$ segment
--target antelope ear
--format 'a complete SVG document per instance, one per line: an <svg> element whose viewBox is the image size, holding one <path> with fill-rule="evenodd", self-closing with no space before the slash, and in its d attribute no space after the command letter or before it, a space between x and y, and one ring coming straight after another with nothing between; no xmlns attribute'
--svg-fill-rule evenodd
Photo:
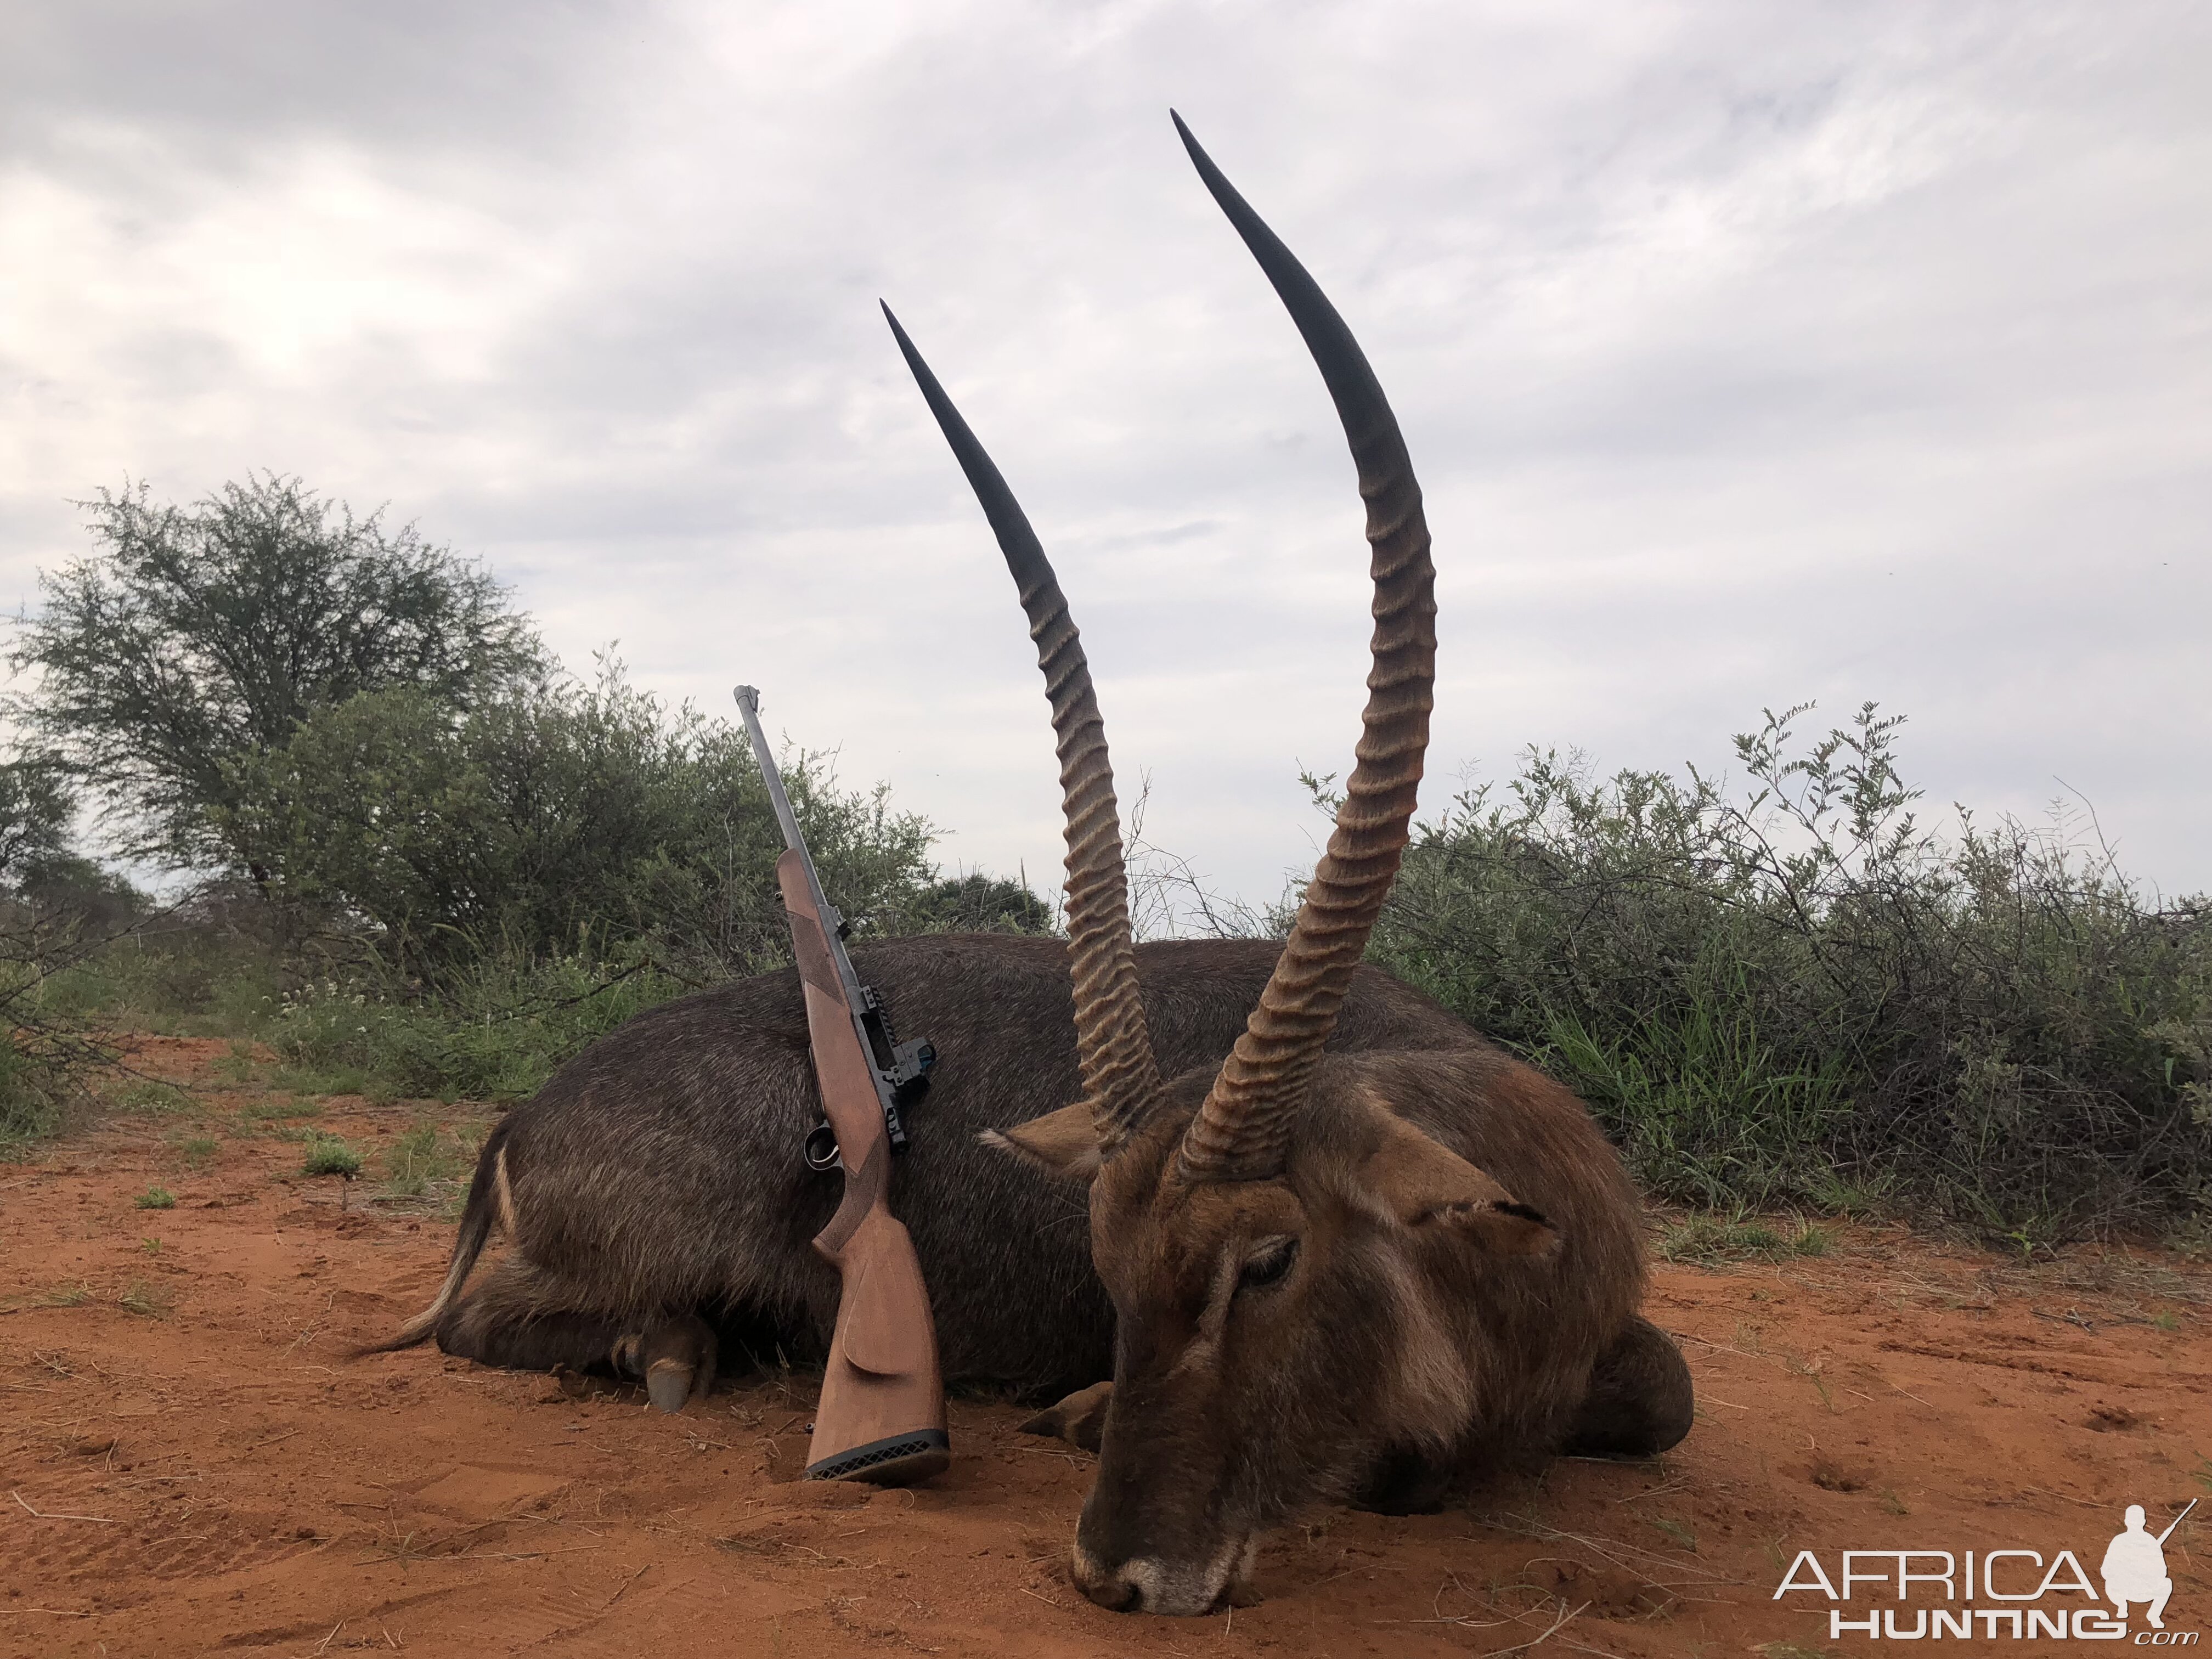
<svg viewBox="0 0 2212 1659"><path fill-rule="evenodd" d="M1448 1228L1462 1232L1500 1255L1547 1256L1559 1247L1559 1233L1540 1212L1516 1200L1498 1182L1377 1103L1373 1109L1379 1136L1377 1145L1360 1166L1355 1178L1370 1212L1391 1218L1409 1230Z"/></svg>
<svg viewBox="0 0 2212 1659"><path fill-rule="evenodd" d="M1011 1152L1050 1175L1073 1182L1089 1183L1098 1172L1102 1159L1091 1109L1088 1102L1079 1101L1006 1130L985 1130L979 1137L984 1143Z"/></svg>

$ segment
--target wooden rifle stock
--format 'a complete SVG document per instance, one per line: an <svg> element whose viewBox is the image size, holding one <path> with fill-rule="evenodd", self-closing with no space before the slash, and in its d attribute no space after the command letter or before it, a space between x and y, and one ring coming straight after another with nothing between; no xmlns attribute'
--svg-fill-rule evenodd
<svg viewBox="0 0 2212 1659"><path fill-rule="evenodd" d="M843 1201L813 1245L841 1273L841 1299L816 1417L806 1476L901 1486L934 1474L950 1462L943 1386L927 1290L908 1234L887 1203L892 1152L873 1071L861 1044L802 854L791 849L780 857L776 871L792 933L822 1103L845 1167Z"/></svg>

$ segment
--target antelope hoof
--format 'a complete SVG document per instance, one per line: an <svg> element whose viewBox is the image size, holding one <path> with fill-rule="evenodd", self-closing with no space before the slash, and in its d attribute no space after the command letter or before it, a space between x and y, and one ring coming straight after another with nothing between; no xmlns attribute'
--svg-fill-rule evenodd
<svg viewBox="0 0 2212 1659"><path fill-rule="evenodd" d="M679 1360L665 1358L653 1363L647 1372L646 1385L649 1401L657 1410L673 1414L682 1411L692 1395L696 1367Z"/></svg>
<svg viewBox="0 0 2212 1659"><path fill-rule="evenodd" d="M688 1315L656 1321L642 1332L626 1335L614 1345L611 1357L616 1370L624 1376L643 1378L650 1404L664 1413L675 1413L710 1392L715 1376L718 1345L712 1329L696 1316Z"/></svg>
<svg viewBox="0 0 2212 1659"><path fill-rule="evenodd" d="M1111 1401L1112 1382L1100 1382L1068 1396L1020 1425L1022 1431L1043 1437L1060 1438L1083 1450L1094 1454L1099 1452L1106 1416Z"/></svg>

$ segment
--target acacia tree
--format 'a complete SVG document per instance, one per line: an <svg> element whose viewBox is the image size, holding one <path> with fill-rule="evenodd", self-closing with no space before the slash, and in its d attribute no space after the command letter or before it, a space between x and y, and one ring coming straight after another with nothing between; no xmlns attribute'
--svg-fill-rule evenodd
<svg viewBox="0 0 2212 1659"><path fill-rule="evenodd" d="M46 757L28 757L0 763L0 889L14 889L52 868L74 860L68 836L76 805L64 775Z"/></svg>
<svg viewBox="0 0 2212 1659"><path fill-rule="evenodd" d="M407 689L459 714L543 672L543 650L527 619L511 610L507 592L481 567L422 540L411 525L387 532L378 513L359 520L344 504L323 501L295 478L251 475L184 507L153 502L143 483L82 503L99 553L39 578L44 608L21 621L11 665L39 672L34 689L10 699L10 713L104 799L123 853L266 881L270 874L233 836L241 763L280 750L309 715L362 694Z"/></svg>

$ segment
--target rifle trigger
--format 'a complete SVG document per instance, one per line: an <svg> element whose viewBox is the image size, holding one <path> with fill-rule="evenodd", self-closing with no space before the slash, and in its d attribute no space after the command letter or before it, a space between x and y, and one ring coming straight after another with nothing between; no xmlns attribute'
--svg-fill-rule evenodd
<svg viewBox="0 0 2212 1659"><path fill-rule="evenodd" d="M803 1146L805 1160L810 1169L820 1174L842 1167L841 1153L832 1126L825 1121L816 1126L805 1137Z"/></svg>

